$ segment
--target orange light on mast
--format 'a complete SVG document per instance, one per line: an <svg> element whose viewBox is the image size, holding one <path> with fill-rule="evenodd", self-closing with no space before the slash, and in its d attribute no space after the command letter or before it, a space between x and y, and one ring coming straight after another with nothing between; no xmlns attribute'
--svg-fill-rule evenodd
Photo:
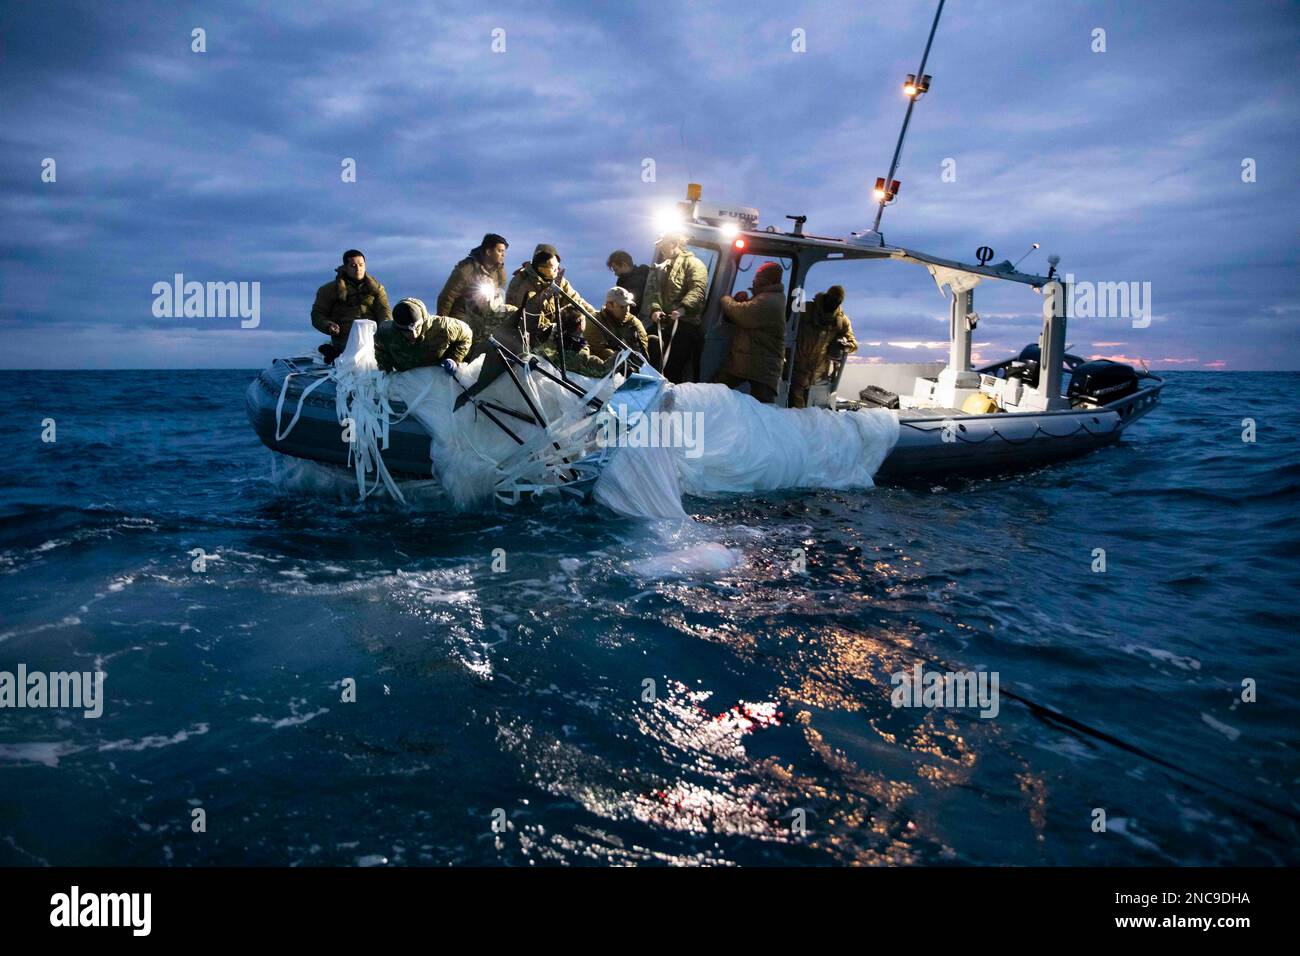
<svg viewBox="0 0 1300 956"><path fill-rule="evenodd" d="M877 202L891 202L896 196L901 186L901 182L897 180L891 181L887 190L884 177L878 177L874 186L873 194Z"/></svg>
<svg viewBox="0 0 1300 956"><path fill-rule="evenodd" d="M735 239L733 244L735 249L742 250L746 247L746 243L745 239L741 238Z"/></svg>

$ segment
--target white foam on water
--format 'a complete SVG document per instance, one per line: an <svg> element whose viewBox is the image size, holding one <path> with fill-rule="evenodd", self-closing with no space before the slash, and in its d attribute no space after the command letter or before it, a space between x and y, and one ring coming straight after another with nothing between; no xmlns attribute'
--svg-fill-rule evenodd
<svg viewBox="0 0 1300 956"><path fill-rule="evenodd" d="M1107 831L1117 833L1137 846L1154 853L1163 854L1161 848L1154 842L1134 832L1138 820L1121 817L1112 817L1107 819L1106 826Z"/></svg>
<svg viewBox="0 0 1300 956"><path fill-rule="evenodd" d="M1135 644L1128 644L1122 648L1124 652L1135 655L1140 652L1167 663L1185 671L1199 671L1202 665L1200 661L1192 657L1179 655L1169 651Z"/></svg>
<svg viewBox="0 0 1300 956"><path fill-rule="evenodd" d="M273 721L267 718L258 716L250 719L253 723L269 723L273 729L282 729L286 727L301 725L319 716L329 712L329 708L321 708L315 711L304 714L281 718Z"/></svg>
<svg viewBox="0 0 1300 956"><path fill-rule="evenodd" d="M274 730L303 724L321 715L329 712L329 708L323 707L303 714L302 710L308 703L307 698L289 698L288 704L290 712L289 716L275 718L257 714L247 720L252 723L270 725ZM336 691L343 684L338 683L331 685Z"/></svg>
<svg viewBox="0 0 1300 956"><path fill-rule="evenodd" d="M84 749L75 745L70 741L56 741L52 742L30 742L14 744L0 744L0 762L10 761L20 763L36 763L53 768L58 766L60 758Z"/></svg>
<svg viewBox="0 0 1300 956"><path fill-rule="evenodd" d="M209 733L209 724L201 722L186 730L181 730L169 737L161 735L150 735L138 740L126 739L101 743L98 747L98 751L140 751L171 746L185 742L192 736L200 736Z"/></svg>
<svg viewBox="0 0 1300 956"><path fill-rule="evenodd" d="M272 484L281 493L333 500L356 506L358 496L355 474L341 467L272 452ZM447 497L437 478L404 480L398 483L408 505L424 510L439 510L448 508ZM375 501L394 508L398 506L381 483L378 489L368 497L367 501Z"/></svg>
<svg viewBox="0 0 1300 956"><path fill-rule="evenodd" d="M1202 712L1201 717L1206 724L1221 733L1231 741L1236 741L1241 735L1241 731L1237 728L1231 726L1218 720L1210 715Z"/></svg>
<svg viewBox="0 0 1300 956"><path fill-rule="evenodd" d="M81 618L74 616L68 616L56 622L47 623L24 629L14 629L0 633L0 643L20 635L29 635L53 629L64 627L75 627L82 623Z"/></svg>
<svg viewBox="0 0 1300 956"><path fill-rule="evenodd" d="M715 542L703 542L684 548L624 562L624 568L631 574L639 578L656 579L675 577L692 577L717 576L741 567L745 562L744 553Z"/></svg>

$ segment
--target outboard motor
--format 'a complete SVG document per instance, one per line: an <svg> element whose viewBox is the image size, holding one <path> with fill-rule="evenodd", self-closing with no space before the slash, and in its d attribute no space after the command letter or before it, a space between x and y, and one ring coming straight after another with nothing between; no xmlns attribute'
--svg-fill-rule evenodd
<svg viewBox="0 0 1300 956"><path fill-rule="evenodd" d="M1086 405L1102 405L1129 396L1139 390L1139 373L1129 365L1103 359L1084 363L1073 369L1066 395L1072 406Z"/></svg>

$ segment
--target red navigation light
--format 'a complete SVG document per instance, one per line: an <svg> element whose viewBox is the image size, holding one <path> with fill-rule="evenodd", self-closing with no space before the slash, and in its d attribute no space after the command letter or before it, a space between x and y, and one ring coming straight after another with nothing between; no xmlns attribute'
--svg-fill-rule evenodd
<svg viewBox="0 0 1300 956"><path fill-rule="evenodd" d="M873 195L878 202L885 203L892 202L900 189L901 183L896 180L892 180L887 189L885 177L877 177L873 193Z"/></svg>
<svg viewBox="0 0 1300 956"><path fill-rule="evenodd" d="M746 244L745 240L742 238L735 239L733 244L735 249L739 250L743 250L745 248Z"/></svg>

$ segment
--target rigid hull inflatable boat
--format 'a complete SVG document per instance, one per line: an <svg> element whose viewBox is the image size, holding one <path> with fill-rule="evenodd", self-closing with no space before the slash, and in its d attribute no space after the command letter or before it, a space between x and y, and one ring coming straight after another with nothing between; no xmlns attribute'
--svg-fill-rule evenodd
<svg viewBox="0 0 1300 956"><path fill-rule="evenodd" d="M1138 388L1111 402L1055 411L996 414L965 414L958 410L935 407L897 410L900 429L897 441L875 475L885 481L924 477L931 478L1004 474L1074 458L1118 441L1124 429L1152 408L1163 384L1157 377L1138 373ZM316 356L277 360L248 385L246 400L249 419L263 443L277 453L352 470L351 448L336 417L336 387ZM380 452L389 472L398 479L429 479L437 476L431 456L431 436L416 420L408 418L390 425L388 447ZM392 410L400 415L407 411L403 402L393 401ZM319 387L303 398L303 390L323 378ZM838 408L844 410L867 403L839 402ZM300 410L298 423L286 432L291 417Z"/></svg>
<svg viewBox="0 0 1300 956"><path fill-rule="evenodd" d="M877 211L872 229L839 239L805 234L806 215L786 215L793 228L760 227L758 209L703 202L699 184L689 184L686 200L669 209L662 230L678 236L706 268L699 381L710 382L728 354L734 329L723 317L722 300L738 292L769 261L781 266L785 303L784 368L774 404L762 404L723 385L669 384L644 357L624 350L604 380L583 379L527 353L518 356L492 338L487 345L510 370L458 413L455 400L476 380L482 360L449 377L425 368L386 376L376 369L371 345L373 322L356 322L347 353L329 368L310 358L278 360L248 387L248 414L261 440L275 452L353 470L363 497L381 482L399 499L398 478L435 478L455 503L469 506L491 495L507 504L550 491L599 502L629 514L681 516L680 494L869 486L877 474L889 480L994 474L1074 458L1119 440L1123 431L1157 405L1164 382L1150 373L1109 361L1087 362L1065 353L1070 285L1057 274L1058 256L1045 276L1020 272L1009 260L990 265L994 250L981 246L975 265L886 244L879 223L900 189L896 174L913 110L932 85L926 66L944 4L940 0L918 70L902 84L907 107L888 175L876 180ZM831 361L825 377L807 389L807 407L788 407L806 291L822 281L824 263L861 263L863 288L873 288L870 272L892 262L925 268L949 303L947 362L901 364ZM1011 283L1041 295L1043 320L1038 342L1005 362L973 368L974 290L982 282ZM599 320L553 282L554 308L577 308L598 326ZM626 430L611 444L609 423L653 423Z"/></svg>
<svg viewBox="0 0 1300 956"><path fill-rule="evenodd" d="M889 480L1003 473L1073 458L1120 440L1123 430L1157 406L1164 382L1153 374L1109 361L1088 362L1064 352L1069 289L1053 270L1046 276L1017 272L1008 261L994 266L967 264L884 244L878 233L835 239L804 235L798 220L793 233L758 229L756 210L706 206L696 198L680 205L680 229L708 269L702 378L709 378L727 353L730 331L719 304L760 261L781 261L789 276L785 369L775 405L765 405L721 385L667 383L644 358L626 350L604 381L571 375L539 358L491 346L517 371L460 413L411 414L410 400L427 406L442 388L449 404L476 377L479 363L464 367L454 383L436 368L387 375L376 370L368 343L374 324L357 323L363 342L351 342L347 359L327 367L316 357L277 360L251 383L246 394L249 417L262 442L276 452L368 474L380 463L393 478L444 478L457 461L439 460L439 430L458 434L468 427L464 416L507 439L495 459L478 438L443 456L469 455L496 474L496 498L507 502L554 489L589 499L592 485L618 448L598 447L599 424L613 413L686 412L703 416L704 461L717 463L726 477L710 473L684 491L740 491L870 485L873 475ZM947 362L896 364L834 361L829 375L809 388L809 408L786 408L800 319L800 286L821 261L859 260L867 269L901 261L925 268L949 301L949 353ZM971 363L974 288L983 281L1010 282L1042 295L1040 340L1011 359L976 369ZM360 375L374 379L362 392L382 392L362 420L373 421L374 448L367 451L345 427ZM553 419L571 412L587 422L556 445ZM751 483L722 465L735 454L766 476ZM523 446L547 476L521 480L517 460ZM849 443L831 463L817 443L841 441L847 433ZM852 416L848 432L833 420L837 416ZM806 468L789 459L796 453L812 460ZM871 423L885 416L893 423L880 429ZM717 445L744 443L744 453ZM855 449L863 461L846 460Z"/></svg>

